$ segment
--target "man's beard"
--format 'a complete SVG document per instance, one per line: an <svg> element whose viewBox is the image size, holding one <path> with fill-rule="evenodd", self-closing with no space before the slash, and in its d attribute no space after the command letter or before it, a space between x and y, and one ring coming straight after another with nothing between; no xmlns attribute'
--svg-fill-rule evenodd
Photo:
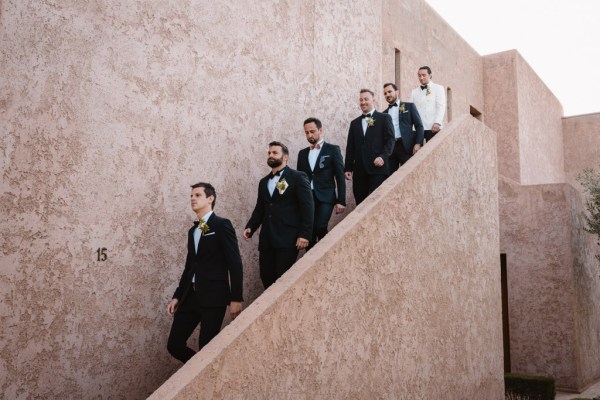
<svg viewBox="0 0 600 400"><path fill-rule="evenodd" d="M268 163L269 167L274 168L281 166L283 162L283 160L282 158L278 159L271 159L269 158L267 162L267 165Z"/></svg>

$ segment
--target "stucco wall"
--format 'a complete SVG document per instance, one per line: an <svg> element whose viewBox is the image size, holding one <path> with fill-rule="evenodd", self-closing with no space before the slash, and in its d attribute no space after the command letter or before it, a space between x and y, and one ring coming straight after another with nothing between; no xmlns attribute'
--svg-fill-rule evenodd
<svg viewBox="0 0 600 400"><path fill-rule="evenodd" d="M433 75L432 81L447 88L452 88L452 100L451 104L453 116L469 114L471 105L480 111L484 112L482 58L460 35L424 1L416 0L383 0L383 58L382 63L384 82L395 82L395 50L399 49L401 57L401 81L396 83L400 86L402 100L408 101L411 91L420 84L417 78L418 68L424 65L431 67ZM445 121L449 118L446 112Z"/></svg>
<svg viewBox="0 0 600 400"><path fill-rule="evenodd" d="M585 168L600 168L600 112L593 114L582 115L563 118L562 123L565 160L564 166L567 182L579 188L576 178Z"/></svg>
<svg viewBox="0 0 600 400"><path fill-rule="evenodd" d="M329 141L344 144L348 121L358 114L358 87L380 87L380 39L381 5L366 1L340 4L324 1L300 2L265 1L241 8L237 1L218 1L119 2L39 1L1 2L0 31L0 102L2 190L0 197L1 260L0 277L0 393L7 398L92 398L141 398L151 392L180 365L166 353L165 344L170 322L164 310L179 277L185 253L185 234L193 217L188 204L189 184L202 180L213 182L218 192L216 213L229 217L240 233L254 205L258 179L266 173L266 143L277 138L289 144L294 165L298 149L306 145L301 122L311 114L324 119ZM257 271L257 241L240 243L245 267L246 301L251 301L262 292ZM98 248L107 248L107 261L96 261Z"/></svg>
<svg viewBox="0 0 600 400"><path fill-rule="evenodd" d="M577 359L577 341L575 308L577 287L574 279L571 222L568 190L565 184L522 186L502 176L499 181L500 205L500 248L502 253L506 253L507 261L510 337L512 371L533 374L554 376L559 387L575 389L579 387L579 373Z"/></svg>
<svg viewBox="0 0 600 400"><path fill-rule="evenodd" d="M497 180L494 133L471 117L461 117L441 133L435 142L425 147L350 215L207 346L152 395L151 399L193 399L197 398L230 399L341 399L356 398L435 399L442 398L503 399Z"/></svg>
<svg viewBox="0 0 600 400"><path fill-rule="evenodd" d="M573 272L576 291L575 305L576 331L577 339L575 343L577 347L576 352L578 373L577 388L585 388L600 377L600 263L595 257L600 251L597 236L588 233L583 229L586 224L584 217L585 208L582 196L573 186L566 185L565 191L567 195L573 257Z"/></svg>
<svg viewBox="0 0 600 400"><path fill-rule="evenodd" d="M565 182L562 124L561 120L563 113L562 106L548 88L519 53L515 52L517 72L517 86L519 114L518 122L520 139L521 177L521 183L527 185Z"/></svg>
<svg viewBox="0 0 600 400"><path fill-rule="evenodd" d="M499 174L517 182L521 181L520 139L518 122L519 118L519 106L517 98L517 77L516 54L515 50L483 56L484 93L485 99L485 124L497 133L498 152L498 164Z"/></svg>

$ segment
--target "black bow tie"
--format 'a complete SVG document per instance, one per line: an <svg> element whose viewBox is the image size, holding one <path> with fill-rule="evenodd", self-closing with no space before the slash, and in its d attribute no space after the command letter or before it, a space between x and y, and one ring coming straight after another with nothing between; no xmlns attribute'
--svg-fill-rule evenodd
<svg viewBox="0 0 600 400"><path fill-rule="evenodd" d="M427 89L428 85L422 85L420 86L421 90L423 90Z"/></svg>
<svg viewBox="0 0 600 400"><path fill-rule="evenodd" d="M362 115L363 120L365 118L370 118L371 116L371 114L366 114Z"/></svg>
<svg viewBox="0 0 600 400"><path fill-rule="evenodd" d="M280 175L282 171L283 170L280 170L274 173L270 173L269 178L270 179L271 179L277 176L281 176Z"/></svg>
<svg viewBox="0 0 600 400"><path fill-rule="evenodd" d="M398 105L395 103L391 103L393 104L389 104L389 108L395 107Z"/></svg>

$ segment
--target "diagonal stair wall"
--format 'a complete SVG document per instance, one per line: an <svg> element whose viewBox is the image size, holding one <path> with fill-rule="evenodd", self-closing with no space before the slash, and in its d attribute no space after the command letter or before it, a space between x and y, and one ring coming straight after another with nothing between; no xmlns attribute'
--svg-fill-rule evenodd
<svg viewBox="0 0 600 400"><path fill-rule="evenodd" d="M442 398L503 399L502 356L496 141L495 133L468 115L454 120L431 142L331 231L326 238L297 262L295 266L261 296L218 336L155 392L150 399L292 399L338 399L361 398L425 399Z"/></svg>

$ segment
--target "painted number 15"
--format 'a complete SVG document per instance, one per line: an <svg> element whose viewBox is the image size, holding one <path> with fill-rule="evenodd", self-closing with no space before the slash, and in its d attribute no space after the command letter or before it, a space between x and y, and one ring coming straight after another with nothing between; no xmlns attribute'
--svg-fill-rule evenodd
<svg viewBox="0 0 600 400"><path fill-rule="evenodd" d="M106 261L107 259L107 248L103 248L98 248L97 251L97 261Z"/></svg>

